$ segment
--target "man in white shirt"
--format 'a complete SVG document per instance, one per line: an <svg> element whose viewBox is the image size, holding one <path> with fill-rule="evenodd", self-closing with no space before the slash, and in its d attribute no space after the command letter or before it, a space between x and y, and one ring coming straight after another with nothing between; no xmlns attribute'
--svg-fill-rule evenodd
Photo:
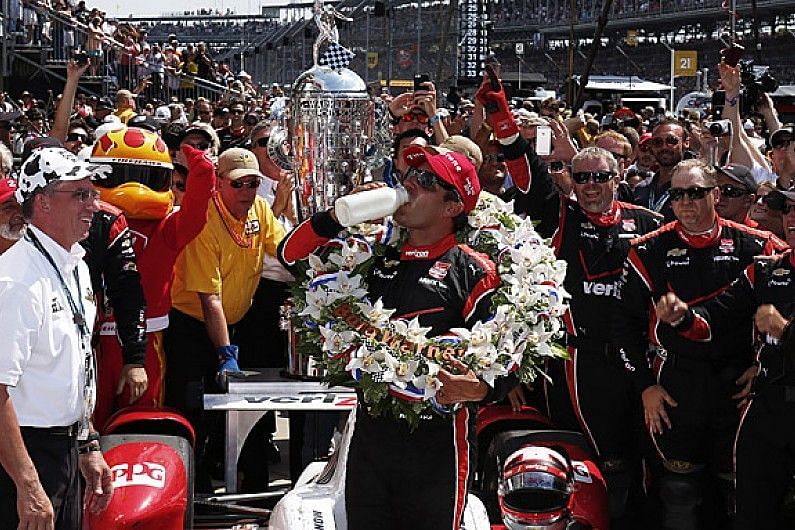
<svg viewBox="0 0 795 530"><path fill-rule="evenodd" d="M89 421L95 394L91 332L96 312L88 268L82 260L84 252L78 242L87 236L93 215L98 209L98 195L90 180L91 175L111 168L78 162L75 156L61 148L44 148L33 153L21 168L16 196L29 223L25 237L0 257L0 352L0 480L0 521L7 528L74 530L81 528L82 501L80 497L78 467L86 480L86 501L90 510L101 511L107 507L113 491L111 474L100 450L98 438Z"/></svg>

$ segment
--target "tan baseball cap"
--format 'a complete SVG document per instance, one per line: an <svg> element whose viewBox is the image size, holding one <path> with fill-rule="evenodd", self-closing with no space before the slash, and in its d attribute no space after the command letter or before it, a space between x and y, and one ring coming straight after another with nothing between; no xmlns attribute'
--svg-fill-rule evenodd
<svg viewBox="0 0 795 530"><path fill-rule="evenodd" d="M218 159L218 176L231 180L236 180L248 176L254 176L264 178L264 176L259 169L259 164L255 155L251 151L241 148L230 148L223 152Z"/></svg>

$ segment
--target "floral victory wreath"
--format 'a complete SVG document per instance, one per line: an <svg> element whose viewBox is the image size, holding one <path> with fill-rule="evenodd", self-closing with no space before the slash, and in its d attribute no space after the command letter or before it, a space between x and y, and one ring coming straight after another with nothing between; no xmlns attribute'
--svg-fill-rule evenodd
<svg viewBox="0 0 795 530"><path fill-rule="evenodd" d="M545 358L566 356L565 350L552 341L562 335L562 318L567 309L566 300L569 296L562 287L566 266L536 232L532 221L513 214L513 204L483 192L477 207L468 215L468 225L457 234L457 240L490 257L496 265L502 282L492 297L492 319L474 324L472 329L454 328L444 335L427 337L430 328L420 326L417 317L410 321L389 319L395 310L384 309L381 299L369 302L365 281L375 255L383 255L387 246L400 246L406 234L388 220L385 224L362 224L349 228L298 265L304 274L293 284L293 300L295 304L294 328L299 339L298 351L310 355L325 371L324 381L331 386L338 385L357 388L373 415L393 415L416 427L420 415L430 412L445 413L451 410L438 404L434 397L442 385L436 374L444 365L443 355L451 354L473 370L478 377L493 387L496 378L515 372L521 382L531 382L542 372L539 368Z"/></svg>

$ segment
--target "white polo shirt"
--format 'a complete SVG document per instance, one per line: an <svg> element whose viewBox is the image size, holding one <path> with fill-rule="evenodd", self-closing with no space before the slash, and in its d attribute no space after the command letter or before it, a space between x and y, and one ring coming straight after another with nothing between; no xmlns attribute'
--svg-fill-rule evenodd
<svg viewBox="0 0 795 530"><path fill-rule="evenodd" d="M84 409L85 347L90 352L90 337L82 340L60 280L50 263L31 242L24 238L0 256L0 384L6 385L20 425L36 427L68 426L80 420ZM28 229L35 235L58 267L78 307L82 300L87 326L92 329L96 313L88 268L83 261L84 250L78 243L68 252L40 230L29 224ZM75 280L74 271L77 266L79 282Z"/></svg>

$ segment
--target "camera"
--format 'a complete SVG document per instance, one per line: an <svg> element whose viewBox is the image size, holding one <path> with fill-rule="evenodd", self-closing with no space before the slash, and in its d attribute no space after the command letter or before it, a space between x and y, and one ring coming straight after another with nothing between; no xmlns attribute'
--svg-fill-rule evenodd
<svg viewBox="0 0 795 530"><path fill-rule="evenodd" d="M88 54L85 52L76 52L73 56L74 61L78 65L84 65L88 64L89 60Z"/></svg>
<svg viewBox="0 0 795 530"><path fill-rule="evenodd" d="M758 111L758 106L763 93L770 93L776 91L779 85L777 80L773 77L767 69L760 72L754 71L754 61L743 61L739 63L740 69L741 82L745 89L742 96L741 108L743 112L749 113Z"/></svg>
<svg viewBox="0 0 795 530"><path fill-rule="evenodd" d="M727 119L718 120L705 122L705 126L709 132L711 136L716 138L728 136L732 133L731 122Z"/></svg>

